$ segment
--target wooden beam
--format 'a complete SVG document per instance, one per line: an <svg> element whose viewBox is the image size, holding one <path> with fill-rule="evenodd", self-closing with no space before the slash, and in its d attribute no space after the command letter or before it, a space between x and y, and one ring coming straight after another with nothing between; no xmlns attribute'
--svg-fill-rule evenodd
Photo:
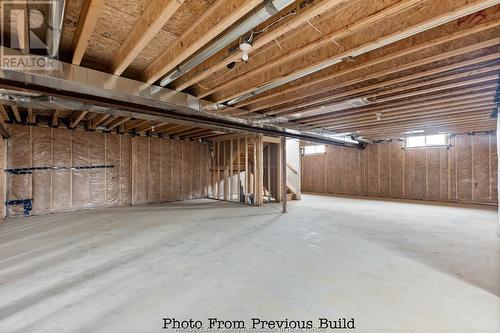
<svg viewBox="0 0 500 333"><path fill-rule="evenodd" d="M76 65L80 65L82 59L87 48L89 40L93 33L98 19L104 5L105 0L85 0L81 11L77 27L74 35L72 47L73 53L72 60L72 64Z"/></svg>
<svg viewBox="0 0 500 333"><path fill-rule="evenodd" d="M194 126L182 125L178 125L180 126L175 129L172 128L168 130L168 134L171 136L176 137L181 134L191 131L196 128L192 127Z"/></svg>
<svg viewBox="0 0 500 333"><path fill-rule="evenodd" d="M459 134L472 132L491 131L496 130L496 126L495 121L489 120L490 121L473 122L466 125L460 124L439 125L435 125L431 127L425 127L425 135L435 134L442 133ZM411 127L404 127L397 130L373 131L362 131L362 138L368 138L374 140L395 139L399 139L408 135L407 132L415 128Z"/></svg>
<svg viewBox="0 0 500 333"><path fill-rule="evenodd" d="M464 110L468 111L472 109L483 108L481 109L494 108L494 104L493 99L489 101L476 101L455 106L449 107L444 107L430 108L423 110L413 111L408 111L403 113L391 114L383 114L379 117L375 116L371 116L358 119L351 120L344 122L334 122L323 125L328 128L342 131L345 128L350 128L363 125L380 125L385 124L388 122L394 122L402 120L402 119L415 120L428 116L439 115L452 115L463 112Z"/></svg>
<svg viewBox="0 0 500 333"><path fill-rule="evenodd" d="M347 114L343 116L335 117L320 121L316 121L311 123L306 123L306 126L321 127L346 123L355 120L361 120L370 118L378 118L382 116L405 114L406 113L417 113L441 108L456 107L473 103L486 102L493 102L495 92L489 92L487 93L473 94L467 95L464 97L456 97L432 100L432 102L416 103L414 104L410 103L403 106L390 107L374 110L367 110L360 112Z"/></svg>
<svg viewBox="0 0 500 333"><path fill-rule="evenodd" d="M320 4L315 3L308 9L300 13L286 23L257 39L252 44L251 53L256 51L268 44L285 35L291 31L300 27L304 24L317 17L322 15L326 12L331 10L342 2L346 2L343 0L331 0L318 3ZM216 64L199 73L187 81L176 86L175 89L179 91L183 90L212 75L223 69L230 63L237 62L241 60L242 53L240 49ZM211 93L203 93L198 97L201 98L209 95ZM418 2L422 0L405 0L402 2ZM316 41L317 47L320 47L318 41Z"/></svg>
<svg viewBox="0 0 500 333"><path fill-rule="evenodd" d="M286 213L288 212L287 201L287 165L286 144L286 138L284 135L281 139L281 177L282 175L281 184L281 191L282 209L282 213Z"/></svg>
<svg viewBox="0 0 500 333"><path fill-rule="evenodd" d="M299 69L293 70L290 74L279 76L258 84L229 96L216 101L219 103L232 100L248 94L257 95L282 85L313 74L314 73L342 62L347 59L361 55L421 33L473 13L500 3L500 0L479 0L472 3L463 5L449 12L441 14L414 25L384 36L367 43L351 49L334 56Z"/></svg>
<svg viewBox="0 0 500 333"><path fill-rule="evenodd" d="M440 92L439 94L431 94L408 99L404 99L400 101L388 103L376 103L363 107L353 108L326 113L318 115L299 118L297 121L302 124L318 124L328 120L348 118L367 112L378 111L382 111L403 110L407 108L418 107L443 103L447 103L457 101L464 99L478 97L495 94L496 83L490 83L488 84L478 85L471 87L444 92Z"/></svg>
<svg viewBox="0 0 500 333"><path fill-rule="evenodd" d="M411 119L382 121L376 124L355 124L348 126L337 127L333 126L327 127L327 129L334 130L341 132L347 132L358 131L371 128L378 129L384 128L388 126L395 127L403 125L419 126L432 123L434 121L440 121L446 123L450 123L463 120L461 119L474 120L480 119L480 117L489 117L493 108L491 107L480 107L478 108L471 108L464 110L460 110L460 112L453 113L453 116L443 114L435 116L434 115L428 116L427 115L421 116L416 115Z"/></svg>
<svg viewBox="0 0 500 333"><path fill-rule="evenodd" d="M36 110L32 109L33 108L28 108L28 115L27 119L28 123L32 124L36 124Z"/></svg>
<svg viewBox="0 0 500 333"><path fill-rule="evenodd" d="M131 117L121 117L114 119L112 122L107 125L107 130L110 131L111 131L117 127L123 124L131 119Z"/></svg>
<svg viewBox="0 0 500 333"><path fill-rule="evenodd" d="M238 108L251 104L255 104L268 99L280 96L284 94L290 94L295 95L297 90L307 88L314 90L314 86L323 83L336 80L341 76L345 75L373 66L394 60L412 54L417 54L425 50L435 47L484 31L491 29L500 25L500 18L490 22L484 23L476 26L439 37L408 48L366 61L358 65L341 70L329 75L323 76L305 83L299 86L294 86L279 90L265 95L240 102L235 105ZM455 51L459 55L465 52L471 52L478 49L477 46L469 46L470 49L462 48L444 53L446 57L453 57ZM443 59L442 55L437 55L427 60L434 62ZM481 47L488 47L487 41L483 41ZM257 108L251 108L252 111L257 111Z"/></svg>
<svg viewBox="0 0 500 333"><path fill-rule="evenodd" d="M191 140L206 139L216 136L218 136L221 134L217 132L209 132L205 134L194 135L196 136L190 136L190 138Z"/></svg>
<svg viewBox="0 0 500 333"><path fill-rule="evenodd" d="M3 118L7 121L10 121L10 118L7 111L6 110L3 104L0 104L0 113Z"/></svg>
<svg viewBox="0 0 500 333"><path fill-rule="evenodd" d="M467 131L478 128L480 126L490 126L495 123L495 119L486 117L481 119L472 119L462 118L451 121L442 121L429 122L429 121L419 124L400 124L396 126L391 126L368 129L361 129L358 131L361 136L370 135L383 135L389 133L397 133L403 136L408 136L410 133L404 133L414 130L423 130L423 134L427 134L429 130L439 128L443 129L448 128L459 128L464 129Z"/></svg>
<svg viewBox="0 0 500 333"><path fill-rule="evenodd" d="M28 2L27 2L23 4L22 3L23 9L15 10L17 15L16 16L16 28L19 45L19 49L21 50L23 54L30 54L30 41L29 18L29 13Z"/></svg>
<svg viewBox="0 0 500 333"><path fill-rule="evenodd" d="M101 113L95 117L91 119L88 123L87 128L90 130L94 130L102 123L107 119L109 119L111 118L111 114Z"/></svg>
<svg viewBox="0 0 500 333"><path fill-rule="evenodd" d="M177 135L180 139L184 139L189 138L195 135L198 135L203 133L206 134L212 132L212 130L211 129L201 128L202 129L198 128L197 129L193 129L184 133L178 134Z"/></svg>
<svg viewBox="0 0 500 333"><path fill-rule="evenodd" d="M268 62L249 71L229 80L222 84L197 95L198 98L203 98L223 89L233 86L245 80L249 80L253 76L258 75L301 56L303 56L335 41L353 34L366 28L388 17L397 13L408 9L423 1L421 0L404 0L399 2L350 25L318 39L277 59ZM305 13L298 15L294 20L293 28L297 28L301 24L330 9L337 5L343 1L325 1L313 7ZM258 47L265 45L288 31L289 25L287 23L282 27L278 28L257 41L252 46L252 52L258 48L254 45L259 41ZM236 52L236 55L230 56L231 62L224 61L223 64L219 64L211 71L214 73L221 69L229 63L237 61L241 58L241 52Z"/></svg>
<svg viewBox="0 0 500 333"><path fill-rule="evenodd" d="M70 129L73 129L77 127L77 126L81 121L88 113L88 111L75 111L72 116L71 119L69 126Z"/></svg>
<svg viewBox="0 0 500 333"><path fill-rule="evenodd" d="M135 24L115 56L112 61L112 68L111 72L115 75L121 75L125 70L154 37L174 14L179 8L183 4L184 0L150 0L148 6Z"/></svg>
<svg viewBox="0 0 500 333"><path fill-rule="evenodd" d="M54 111L53 109L51 124L52 127L58 127L59 125L59 118L61 111L62 110L55 109Z"/></svg>
<svg viewBox="0 0 500 333"><path fill-rule="evenodd" d="M166 133L169 135L170 135L176 131L177 131L180 129L184 130L188 127L190 127L186 125L172 124L171 125L173 126L169 126L163 129L155 131L158 133Z"/></svg>
<svg viewBox="0 0 500 333"><path fill-rule="evenodd" d="M10 138L10 134L4 125L3 122L0 122L0 135L1 135L3 139L8 139Z"/></svg>
<svg viewBox="0 0 500 333"><path fill-rule="evenodd" d="M431 122L425 122L418 124L402 125L397 127L385 128L379 128L375 130L364 131L363 129L359 130L359 135L365 137L377 135L387 138L386 134L390 133L394 134L399 132L399 138L409 135L405 132L408 132L417 129L422 130L426 133L433 129L440 128L442 132L454 133L453 129L459 128L468 132L470 131L477 130L482 127L484 129L495 123L494 119L476 121L472 119L460 119L452 122L445 121Z"/></svg>
<svg viewBox="0 0 500 333"><path fill-rule="evenodd" d="M442 53L432 57L422 59L414 62L385 69L375 73L335 84L322 89L314 89L309 92L271 103L267 103L251 109L252 112L268 108L301 99L310 98L326 93L331 93L335 90L366 81L383 78L382 77L437 62L449 58L467 54L475 50L479 47L490 47L492 42L488 41L484 43L475 44L470 47L463 48L446 53ZM405 82L422 78L438 74L443 72L455 70L464 67L478 64L489 61L496 60L500 57L500 52L489 54L484 56L439 67L394 79L393 80L385 81L387 85ZM500 38L493 43L496 44L500 43ZM382 86L382 81L377 83Z"/></svg>
<svg viewBox="0 0 500 333"><path fill-rule="evenodd" d="M12 104L13 105L10 105L14 115L15 119L15 120L17 123L21 123L22 121L18 108L16 105Z"/></svg>
<svg viewBox="0 0 500 333"><path fill-rule="evenodd" d="M117 119L121 118L118 116L111 115L111 116L103 121L100 125L102 127L106 127Z"/></svg>
<svg viewBox="0 0 500 333"><path fill-rule="evenodd" d="M176 137L178 138L182 138L182 137L190 134L195 133L202 131L206 131L206 129L204 128L190 128L188 129L182 130L171 135Z"/></svg>
<svg viewBox="0 0 500 333"><path fill-rule="evenodd" d="M124 131L127 132L133 129L135 129L141 127L142 127L147 124L149 124L152 122L149 120L142 120L138 119L134 124L134 122L130 122L124 125Z"/></svg>
<svg viewBox="0 0 500 333"><path fill-rule="evenodd" d="M144 71L142 75L145 82L152 84L163 76L167 74L193 54L234 24L257 6L261 4L262 0L218 0L202 17L185 32L181 36L177 41L154 60ZM223 17L222 19L214 20L214 16L219 17ZM217 22L214 26L213 22Z"/></svg>
<svg viewBox="0 0 500 333"><path fill-rule="evenodd" d="M376 98L379 102L424 94L437 91L454 88L495 80L500 69L499 65L473 71L452 75L442 77L437 79L420 82L397 88L384 90L378 93L374 93L360 96L368 99L392 93L400 92L431 85L459 79L464 79L463 81L447 84L440 85L429 89L415 91L408 93L403 96L401 94L385 98ZM364 87L358 89L350 90L337 94L323 98L317 100L318 104L312 101L298 104L294 107L287 107L265 112L265 114L282 116L305 112L307 108L318 107L324 103L336 101L335 103L341 102L354 96L368 92L372 90L387 87L386 82ZM482 74L489 74L474 80L469 78Z"/></svg>
<svg viewBox="0 0 500 333"><path fill-rule="evenodd" d="M151 132L152 133L156 133L160 134L178 125L167 123L159 123L154 125L146 127L147 128L142 128L140 131L141 134L147 131Z"/></svg>

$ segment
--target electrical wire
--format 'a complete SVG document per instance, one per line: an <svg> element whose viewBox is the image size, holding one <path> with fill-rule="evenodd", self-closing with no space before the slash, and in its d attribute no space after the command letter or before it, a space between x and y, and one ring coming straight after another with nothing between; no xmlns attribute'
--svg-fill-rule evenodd
<svg viewBox="0 0 500 333"><path fill-rule="evenodd" d="M290 16L296 15L297 14L297 10L294 9L294 10L287 14L281 17L275 21L271 23L267 26L261 30L257 31L254 32L255 35L260 34L266 31L273 26Z"/></svg>

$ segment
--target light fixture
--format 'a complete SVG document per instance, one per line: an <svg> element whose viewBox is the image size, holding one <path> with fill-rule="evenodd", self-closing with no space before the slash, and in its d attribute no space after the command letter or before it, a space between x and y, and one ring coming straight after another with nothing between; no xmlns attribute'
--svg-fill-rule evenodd
<svg viewBox="0 0 500 333"><path fill-rule="evenodd" d="M241 57L244 62L247 62L249 59L249 52L251 51L252 47L248 42L244 42L239 45L240 50L243 52Z"/></svg>
<svg viewBox="0 0 500 333"><path fill-rule="evenodd" d="M380 121L383 114L381 113L376 113L377 121Z"/></svg>

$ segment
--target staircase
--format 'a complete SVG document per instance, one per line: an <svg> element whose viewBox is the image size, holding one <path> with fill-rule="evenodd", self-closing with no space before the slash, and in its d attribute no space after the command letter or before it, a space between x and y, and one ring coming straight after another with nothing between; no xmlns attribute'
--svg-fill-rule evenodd
<svg viewBox="0 0 500 333"><path fill-rule="evenodd" d="M299 141L295 139L287 139L287 148L286 146L287 156L287 200L300 200L301 177L300 172L300 148Z"/></svg>

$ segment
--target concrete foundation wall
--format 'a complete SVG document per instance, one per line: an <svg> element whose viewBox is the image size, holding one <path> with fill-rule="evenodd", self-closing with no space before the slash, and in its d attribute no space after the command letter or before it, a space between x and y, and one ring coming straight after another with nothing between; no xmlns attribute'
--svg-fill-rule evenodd
<svg viewBox="0 0 500 333"><path fill-rule="evenodd" d="M194 199L206 197L209 161L209 150L207 145L197 142L145 137L134 137L109 133L14 125L9 125L10 139L3 141L6 145L6 169L46 167L63 167L58 170L36 170L29 174L20 174L16 175L2 172L7 184L5 192L8 200L33 199L32 215L92 208L134 205L158 202ZM23 205L7 206L7 217L23 214ZM65 167L83 167L80 169L65 169Z"/></svg>
<svg viewBox="0 0 500 333"><path fill-rule="evenodd" d="M327 153L323 155L302 156L302 191L321 193L370 195L388 197L471 203L498 204L497 180L498 172L496 134L459 135L451 139L452 148L437 148L402 150L403 142L397 142L374 144L363 150L339 147L327 147Z"/></svg>

